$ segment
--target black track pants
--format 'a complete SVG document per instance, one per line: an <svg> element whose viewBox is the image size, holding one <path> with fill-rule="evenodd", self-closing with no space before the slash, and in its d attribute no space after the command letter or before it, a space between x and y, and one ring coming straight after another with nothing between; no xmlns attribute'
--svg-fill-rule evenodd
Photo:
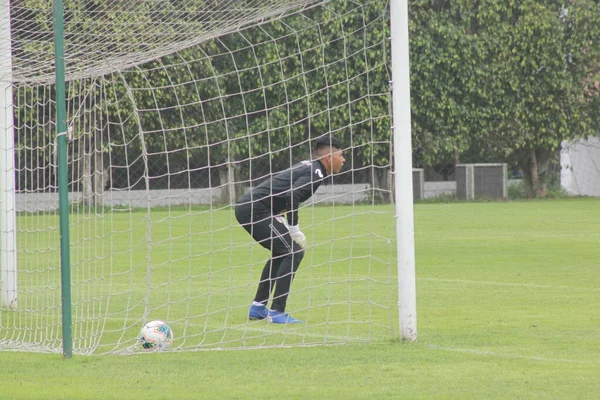
<svg viewBox="0 0 600 400"><path fill-rule="evenodd" d="M250 234L260 244L271 251L271 259L267 261L263 270L254 301L261 302L266 305L271 293L275 287L271 309L279 311L285 311L286 303L294 275L304 255L304 250L291 238L288 228L283 222L283 216L272 216L269 209L256 204L241 204L236 207L235 212L238 221Z"/></svg>

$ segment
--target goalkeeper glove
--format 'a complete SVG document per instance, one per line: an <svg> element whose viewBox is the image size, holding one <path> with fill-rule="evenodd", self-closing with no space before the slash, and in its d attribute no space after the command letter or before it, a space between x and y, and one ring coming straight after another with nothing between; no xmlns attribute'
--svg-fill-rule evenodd
<svg viewBox="0 0 600 400"><path fill-rule="evenodd" d="M294 226L289 226L289 232L291 237L302 249L306 249L308 245L307 242L306 237L303 232L300 231L299 226L300 225L296 225Z"/></svg>

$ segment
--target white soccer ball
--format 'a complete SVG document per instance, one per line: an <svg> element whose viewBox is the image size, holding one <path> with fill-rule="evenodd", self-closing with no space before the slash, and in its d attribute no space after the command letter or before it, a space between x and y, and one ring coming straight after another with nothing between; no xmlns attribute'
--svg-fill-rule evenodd
<svg viewBox="0 0 600 400"><path fill-rule="evenodd" d="M163 350L171 346L173 339L173 332L167 323L159 320L155 320L147 323L142 328L138 336L138 340L144 349L154 349Z"/></svg>

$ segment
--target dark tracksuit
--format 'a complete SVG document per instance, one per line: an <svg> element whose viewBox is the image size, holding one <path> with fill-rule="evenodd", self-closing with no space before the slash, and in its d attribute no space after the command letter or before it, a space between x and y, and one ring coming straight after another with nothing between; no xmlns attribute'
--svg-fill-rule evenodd
<svg viewBox="0 0 600 400"><path fill-rule="evenodd" d="M310 198L318 188L325 177L326 171L323 165L318 159L314 161L303 161L282 172L277 173L251 190L240 198L235 210L237 220L250 234L257 242L271 251L271 258L266 264L262 272L256 295L254 301L262 303L266 305L275 285L271 309L284 312L293 277L304 255L304 251L291 237L281 214L286 213L289 226L298 225L298 208L300 204Z"/></svg>

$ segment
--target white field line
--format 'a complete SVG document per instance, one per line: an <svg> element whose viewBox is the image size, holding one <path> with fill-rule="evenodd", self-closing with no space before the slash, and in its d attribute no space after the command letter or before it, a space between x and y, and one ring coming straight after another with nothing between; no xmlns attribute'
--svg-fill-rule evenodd
<svg viewBox="0 0 600 400"><path fill-rule="evenodd" d="M503 353L498 353L489 351L464 348L456 348L440 346L432 344L426 346L431 349L444 351L466 353L472 354L485 357L493 357L520 360L526 360L546 362L551 362L566 363L587 365L600 366L599 362L579 360L564 359L550 358L538 356L528 356Z"/></svg>
<svg viewBox="0 0 600 400"><path fill-rule="evenodd" d="M279 334L289 336L295 336L303 338L310 338L317 339L322 343L311 343L277 344L242 347L219 347L219 345L225 345L229 343L212 343L206 348L196 348L174 347L167 351L179 351L183 352L190 351L244 350L251 351L263 349L278 348L309 347L327 346L348 344L361 342L366 343L377 341L377 339L373 339L358 337L331 335L313 334L303 331L301 326L293 329L284 327L278 332L275 327L272 330L266 327L264 329L245 326L239 326L231 327L231 326L222 330L262 333L265 337ZM149 352L140 349L138 345L135 344L116 351L113 354L122 355L141 354ZM248 338L243 337L236 340L239 342L250 339L256 339L256 337ZM334 342L328 342L325 340L331 340Z"/></svg>
<svg viewBox="0 0 600 400"><path fill-rule="evenodd" d="M263 329L246 326L228 326L222 330L231 330L245 332L251 332L262 333L266 335L278 335L276 334L314 338L324 340L331 339L329 340L360 342L367 342L371 339L366 338L334 335L316 334L306 332L302 327L302 325L294 328L282 327L281 331L276 328L270 329L271 324L265 326ZM258 324L261 322L256 322L254 323ZM237 340L245 340L241 338ZM267 324L266 320L264 323Z"/></svg>
<svg viewBox="0 0 600 400"><path fill-rule="evenodd" d="M417 278L418 281L444 282L451 283L460 283L480 285L514 286L515 287L539 288L546 289L562 289L579 290L600 291L600 287L592 288L594 287L580 287L552 285L544 285L528 283L515 283L507 282L485 281L468 280L452 279L430 278Z"/></svg>
<svg viewBox="0 0 600 400"><path fill-rule="evenodd" d="M458 352L473 354L485 357L493 357L509 359L529 360L533 361L566 363L587 365L600 366L600 363L591 361L564 359L550 358L538 356L525 356L512 354L502 353L465 348L453 348L430 344L429 348L443 351ZM587 290L595 292L600 290L600 288L581 287L577 287L553 285L545 285L526 283L513 283L507 282L485 281L464 280L454 279L426 278L419 278L416 280L425 281L438 282L457 283L479 285L490 285L514 287L520 287L546 289L552 289Z"/></svg>

